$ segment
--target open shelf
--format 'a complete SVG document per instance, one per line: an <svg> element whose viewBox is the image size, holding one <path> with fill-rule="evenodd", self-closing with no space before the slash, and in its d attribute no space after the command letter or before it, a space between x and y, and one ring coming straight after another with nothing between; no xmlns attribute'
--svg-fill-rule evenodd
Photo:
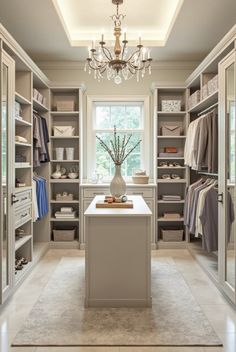
<svg viewBox="0 0 236 352"><path fill-rule="evenodd" d="M186 183L186 179L158 179L157 182L160 183Z"/></svg>
<svg viewBox="0 0 236 352"><path fill-rule="evenodd" d="M51 136L51 139L79 139L79 136Z"/></svg>
<svg viewBox="0 0 236 352"><path fill-rule="evenodd" d="M34 98L33 99L33 108L39 112L46 112L50 110L44 105L38 101Z"/></svg>
<svg viewBox="0 0 236 352"><path fill-rule="evenodd" d="M53 204L79 204L79 200L65 201L61 201L51 200L50 202Z"/></svg>
<svg viewBox="0 0 236 352"><path fill-rule="evenodd" d="M20 163L15 162L17 163L15 163L15 168L18 169L27 169L32 167L33 166L26 164L18 162Z"/></svg>
<svg viewBox="0 0 236 352"><path fill-rule="evenodd" d="M186 111L172 112L157 111L158 115L169 116L181 116L186 114Z"/></svg>
<svg viewBox="0 0 236 352"><path fill-rule="evenodd" d="M157 138L162 139L184 139L187 137L182 135L180 136L166 136L158 135Z"/></svg>
<svg viewBox="0 0 236 352"><path fill-rule="evenodd" d="M65 163L63 162L72 163L79 162L78 158L77 160L63 160L65 159L59 160L57 160L53 159L55 160L50 160L51 162L60 163Z"/></svg>
<svg viewBox="0 0 236 352"><path fill-rule="evenodd" d="M26 147L32 147L32 145L28 143L23 143L15 142L15 146Z"/></svg>
<svg viewBox="0 0 236 352"><path fill-rule="evenodd" d="M59 111L51 111L51 115L53 116L62 117L70 116L73 117L73 116L77 117L79 115L79 111L63 111L65 112Z"/></svg>
<svg viewBox="0 0 236 352"><path fill-rule="evenodd" d="M50 183L63 183L61 184L66 183L78 183L80 182L78 178L76 179L50 179Z"/></svg>
<svg viewBox="0 0 236 352"><path fill-rule="evenodd" d="M156 220L159 222L172 222L170 223L175 222L183 222L184 220L184 218L182 217L173 219L169 219L162 217L160 217Z"/></svg>
<svg viewBox="0 0 236 352"><path fill-rule="evenodd" d="M15 93L15 100L21 104L26 105L31 105L31 102L26 98L20 94L16 92Z"/></svg>
<svg viewBox="0 0 236 352"><path fill-rule="evenodd" d="M32 239L32 235L24 235L23 237L18 240L15 241L15 251L19 249L21 247L27 242Z"/></svg>
<svg viewBox="0 0 236 352"><path fill-rule="evenodd" d="M70 218L72 219L64 218L59 218L61 219L54 218L50 218L50 221L53 222L78 222L79 220L79 218L77 217L75 218Z"/></svg>
<svg viewBox="0 0 236 352"><path fill-rule="evenodd" d="M18 126L22 126L31 127L32 125L32 124L24 120L22 120L18 118L15 117L15 125Z"/></svg>
<svg viewBox="0 0 236 352"><path fill-rule="evenodd" d="M189 108L189 113L198 113L214 104L215 103L217 103L218 99L218 89L217 91L207 97L201 101L196 105L190 109Z"/></svg>

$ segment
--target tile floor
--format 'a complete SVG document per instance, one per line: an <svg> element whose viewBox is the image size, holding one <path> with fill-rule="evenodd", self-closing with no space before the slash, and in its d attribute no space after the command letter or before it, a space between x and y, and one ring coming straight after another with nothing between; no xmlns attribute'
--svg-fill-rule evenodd
<svg viewBox="0 0 236 352"><path fill-rule="evenodd" d="M33 306L36 302L62 256L73 256L84 255L83 251L71 250L50 250L44 257L27 279L15 294L4 309L0 313L0 352L236 352L236 312L232 309L224 298L218 291L187 250L160 250L153 252L160 262L176 264L212 325L224 343L224 347L145 347L67 347L40 347L36 348L26 347L10 347L11 342Z"/></svg>

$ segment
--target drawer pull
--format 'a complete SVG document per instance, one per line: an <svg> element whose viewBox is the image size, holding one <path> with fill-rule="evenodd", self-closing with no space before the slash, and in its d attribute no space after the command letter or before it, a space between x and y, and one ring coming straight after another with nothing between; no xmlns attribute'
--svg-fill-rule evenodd
<svg viewBox="0 0 236 352"><path fill-rule="evenodd" d="M27 198L29 197L25 197L20 200L22 201L29 199Z"/></svg>
<svg viewBox="0 0 236 352"><path fill-rule="evenodd" d="M143 197L143 192L133 192L133 195L142 195Z"/></svg>
<svg viewBox="0 0 236 352"><path fill-rule="evenodd" d="M98 193L100 192L94 192L93 194L94 196L99 195L104 195L104 193L102 192Z"/></svg>
<svg viewBox="0 0 236 352"><path fill-rule="evenodd" d="M11 197L11 204L15 204L15 203L19 202L19 199L16 199L16 195L12 194Z"/></svg>
<svg viewBox="0 0 236 352"><path fill-rule="evenodd" d="M22 218L26 217L28 214L29 213L24 213L26 214L22 214L21 217Z"/></svg>

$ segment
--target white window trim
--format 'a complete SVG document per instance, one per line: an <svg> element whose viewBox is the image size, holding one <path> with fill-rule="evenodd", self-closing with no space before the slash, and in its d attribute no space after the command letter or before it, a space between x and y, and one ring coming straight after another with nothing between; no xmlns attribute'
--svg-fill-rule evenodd
<svg viewBox="0 0 236 352"><path fill-rule="evenodd" d="M92 132L93 130L93 112L94 102L131 102L129 103L142 102L143 104L143 119L144 139L144 143L142 143L143 155L143 163L142 168L146 170L148 175L150 172L150 99L148 95L127 95L123 96L103 95L88 95L87 98L87 152L87 178L90 179L94 171L95 159L95 145L94 141L95 139Z"/></svg>

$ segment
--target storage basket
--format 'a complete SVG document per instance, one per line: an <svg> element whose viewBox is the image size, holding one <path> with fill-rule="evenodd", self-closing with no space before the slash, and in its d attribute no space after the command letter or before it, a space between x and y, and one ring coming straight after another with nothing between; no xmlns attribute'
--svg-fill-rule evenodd
<svg viewBox="0 0 236 352"><path fill-rule="evenodd" d="M168 242L169 242L173 241L178 242L183 240L183 229L163 229L163 228L161 229L162 237L163 241Z"/></svg>
<svg viewBox="0 0 236 352"><path fill-rule="evenodd" d="M133 175L135 176L132 176L133 183L136 184L148 184L149 180L149 176L145 175L140 175L142 176Z"/></svg>
<svg viewBox="0 0 236 352"><path fill-rule="evenodd" d="M74 160L74 148L65 148L66 150L66 160Z"/></svg>
<svg viewBox="0 0 236 352"><path fill-rule="evenodd" d="M56 160L63 160L64 158L64 148L62 147L58 147L60 148L56 148Z"/></svg>
<svg viewBox="0 0 236 352"><path fill-rule="evenodd" d="M208 86L206 83L202 88L202 99L203 101L206 97L207 99L208 93Z"/></svg>
<svg viewBox="0 0 236 352"><path fill-rule="evenodd" d="M180 136L182 131L182 127L177 125L163 125L161 128L161 134L164 136Z"/></svg>
<svg viewBox="0 0 236 352"><path fill-rule="evenodd" d="M55 242L62 241L73 241L75 238L75 228L69 228L65 229L53 229L53 238Z"/></svg>
<svg viewBox="0 0 236 352"><path fill-rule="evenodd" d="M218 75L214 76L211 80L208 81L208 94L210 95L217 91L218 87Z"/></svg>
<svg viewBox="0 0 236 352"><path fill-rule="evenodd" d="M74 111L75 109L75 105L73 100L58 100L56 104L56 110L59 111Z"/></svg>
<svg viewBox="0 0 236 352"><path fill-rule="evenodd" d="M162 100L161 103L162 111L165 112L180 112L181 110L181 100Z"/></svg>
<svg viewBox="0 0 236 352"><path fill-rule="evenodd" d="M64 195L62 194L57 194L56 197L56 201L73 201L74 199L73 194L68 194Z"/></svg>

